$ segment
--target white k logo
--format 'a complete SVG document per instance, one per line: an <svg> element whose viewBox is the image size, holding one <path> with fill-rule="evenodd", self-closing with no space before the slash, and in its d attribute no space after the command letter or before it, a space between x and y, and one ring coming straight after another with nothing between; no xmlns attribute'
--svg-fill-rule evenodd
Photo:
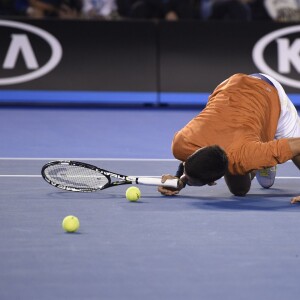
<svg viewBox="0 0 300 300"><path fill-rule="evenodd" d="M279 38L281 39L277 39L278 51L278 60L279 72L284 73L286 74L291 72L291 63L297 71L299 74L300 72L300 39L296 39L291 46L290 44L289 46L289 39L285 38Z"/></svg>
<svg viewBox="0 0 300 300"><path fill-rule="evenodd" d="M292 26L285 27L281 29L276 30L262 37L254 46L252 53L252 57L254 62L256 66L260 71L269 75L273 77L281 83L299 89L300 85L299 74L293 74L293 78L289 77L293 70L292 66L296 72L294 73L300 73L300 39L298 38L294 39L295 35L299 38L300 29L300 25ZM274 69L270 66L265 58L267 58L266 48L273 43L277 43L277 54L278 70L274 66Z"/></svg>

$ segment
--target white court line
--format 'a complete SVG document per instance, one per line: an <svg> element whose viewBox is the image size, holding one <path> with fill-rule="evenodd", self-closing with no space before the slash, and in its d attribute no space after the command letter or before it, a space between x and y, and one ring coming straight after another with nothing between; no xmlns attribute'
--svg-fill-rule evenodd
<svg viewBox="0 0 300 300"><path fill-rule="evenodd" d="M0 177L6 177L10 178L8 177L16 178L20 177L21 178L40 178L43 176L41 175L23 175L19 174L17 175L11 174L7 175L9 174L4 174L0 175ZM147 177L145 178L151 177L156 178L160 178L161 176L145 175L130 175L127 177Z"/></svg>
<svg viewBox="0 0 300 300"><path fill-rule="evenodd" d="M175 159L171 159L147 158L81 158L55 158L31 158L7 157L0 157L0 160L22 160L29 161L33 160L34 161L45 160L49 161L58 160L75 160L80 161L85 160L104 161L179 161Z"/></svg>
<svg viewBox="0 0 300 300"><path fill-rule="evenodd" d="M286 176L282 176L280 177L276 177L276 181L278 179L300 179L300 177L292 177Z"/></svg>
<svg viewBox="0 0 300 300"><path fill-rule="evenodd" d="M40 175L25 175L18 174L20 175L14 174L9 174L11 175L6 174L2 174L0 177L5 177L10 178L8 177L16 178L20 177L21 178L38 178L43 177ZM290 177L292 176L280 176L275 178L277 179L275 180L280 179L300 179L300 176L296 177L298 176ZM159 178L162 176L145 175L131 175L128 177L150 177Z"/></svg>
<svg viewBox="0 0 300 300"><path fill-rule="evenodd" d="M34 158L22 157L24 158L18 157L0 157L0 161L3 160L11 160L22 161L20 160L29 161L45 161L43 160L50 161L65 160L86 161L147 161L151 162L152 161L178 162L180 161L174 158L170 159L149 158L82 158L84 157L76 158L69 158L71 157L65 158ZM292 163L292 160L289 160L284 163Z"/></svg>
<svg viewBox="0 0 300 300"><path fill-rule="evenodd" d="M23 177L27 178L25 177L30 178L39 178L43 176L39 175L8 175L2 174L4 175L0 175L0 177L9 177L7 178L11 177L16 178L20 177L25 178Z"/></svg>

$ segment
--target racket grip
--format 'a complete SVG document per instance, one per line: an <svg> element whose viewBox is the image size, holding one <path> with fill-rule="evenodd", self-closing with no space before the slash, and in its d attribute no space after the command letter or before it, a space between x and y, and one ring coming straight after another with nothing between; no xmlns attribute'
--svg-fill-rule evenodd
<svg viewBox="0 0 300 300"><path fill-rule="evenodd" d="M168 179L163 183L161 182L161 178L147 177L138 177L136 183L138 184L151 185L160 186L164 186L168 187L177 188L178 186L178 179Z"/></svg>

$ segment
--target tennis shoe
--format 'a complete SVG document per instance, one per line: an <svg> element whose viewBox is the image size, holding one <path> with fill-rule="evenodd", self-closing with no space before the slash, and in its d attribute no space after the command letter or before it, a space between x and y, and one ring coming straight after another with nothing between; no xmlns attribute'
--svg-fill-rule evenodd
<svg viewBox="0 0 300 300"><path fill-rule="evenodd" d="M256 176L258 183L264 188L269 188L274 184L276 175L277 166L275 166L273 167L261 169L257 171Z"/></svg>

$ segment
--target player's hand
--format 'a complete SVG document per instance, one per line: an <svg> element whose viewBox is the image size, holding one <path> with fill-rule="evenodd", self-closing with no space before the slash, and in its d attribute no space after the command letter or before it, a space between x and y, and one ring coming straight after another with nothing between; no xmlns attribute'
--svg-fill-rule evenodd
<svg viewBox="0 0 300 300"><path fill-rule="evenodd" d="M291 200L291 203L294 204L299 203L300 201L300 196L295 196L297 197L293 197Z"/></svg>
<svg viewBox="0 0 300 300"><path fill-rule="evenodd" d="M180 190L185 186L183 182L179 179L178 182L178 187L176 188L162 186L158 186L158 191L163 195L169 196L173 196L179 193ZM167 175L162 175L162 179L161 182L163 183L168 179L178 179L178 178L169 174L165 174Z"/></svg>

